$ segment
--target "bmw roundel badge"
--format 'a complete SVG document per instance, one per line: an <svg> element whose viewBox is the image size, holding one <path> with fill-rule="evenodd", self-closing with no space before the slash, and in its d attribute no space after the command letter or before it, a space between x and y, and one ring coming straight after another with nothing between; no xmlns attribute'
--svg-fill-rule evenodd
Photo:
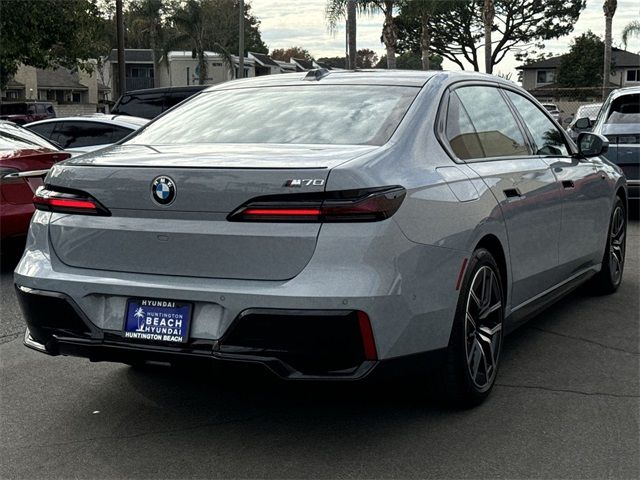
<svg viewBox="0 0 640 480"><path fill-rule="evenodd" d="M165 206L171 204L174 200L176 196L176 189L174 181L170 178L166 176L159 176L154 179L151 186L152 197L156 203Z"/></svg>

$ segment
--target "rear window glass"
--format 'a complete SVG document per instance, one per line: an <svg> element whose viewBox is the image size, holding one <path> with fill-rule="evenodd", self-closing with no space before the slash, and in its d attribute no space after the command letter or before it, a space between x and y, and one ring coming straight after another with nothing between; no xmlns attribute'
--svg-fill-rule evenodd
<svg viewBox="0 0 640 480"><path fill-rule="evenodd" d="M152 94L148 95L139 95L141 96L124 95L119 102L110 113L142 117L151 119L159 115L163 112L164 106L164 96L161 94Z"/></svg>
<svg viewBox="0 0 640 480"><path fill-rule="evenodd" d="M608 113L608 117L605 123L610 124L629 124L640 123L640 94L634 94L632 95L626 95L615 98L612 102Z"/></svg>
<svg viewBox="0 0 640 480"><path fill-rule="evenodd" d="M397 127L419 90L412 87L378 86L311 85L304 86L270 87L206 92L195 97L178 108L166 114L127 142L133 144L243 143L278 144L341 144L382 145L388 140Z"/></svg>

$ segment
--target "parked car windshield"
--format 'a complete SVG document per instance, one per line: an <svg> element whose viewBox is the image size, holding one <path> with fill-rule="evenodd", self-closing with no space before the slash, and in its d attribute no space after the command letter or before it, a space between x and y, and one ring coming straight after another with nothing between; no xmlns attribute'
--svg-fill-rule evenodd
<svg viewBox="0 0 640 480"><path fill-rule="evenodd" d="M294 144L359 144L382 145L390 138L419 90L413 87L334 85L314 85L252 88L208 92L201 94L155 121L126 143L131 144L243 143Z"/></svg>
<svg viewBox="0 0 640 480"><path fill-rule="evenodd" d="M608 124L627 124L640 123L640 94L634 94L632 95L626 95L615 98L612 102L608 113L608 117L605 123Z"/></svg>
<svg viewBox="0 0 640 480"><path fill-rule="evenodd" d="M9 123L3 123L0 129L3 140L0 144L0 149L39 149L44 148L54 150L60 150L57 146L51 143L39 135L28 130Z"/></svg>

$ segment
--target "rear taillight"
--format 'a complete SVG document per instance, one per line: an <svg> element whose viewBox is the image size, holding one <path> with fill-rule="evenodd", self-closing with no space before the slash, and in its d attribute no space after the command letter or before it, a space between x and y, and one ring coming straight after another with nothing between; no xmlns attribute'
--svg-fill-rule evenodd
<svg viewBox="0 0 640 480"><path fill-rule="evenodd" d="M254 199L237 209L228 216L228 221L281 222L368 222L384 220L391 217L399 208L406 194L406 189L398 186L370 189L326 192L315 194L296 194L262 197Z"/></svg>
<svg viewBox="0 0 640 480"><path fill-rule="evenodd" d="M89 195L83 192L67 190L63 191L49 189L41 186L37 191L33 199L35 209L60 213L64 213L109 216L110 212Z"/></svg>

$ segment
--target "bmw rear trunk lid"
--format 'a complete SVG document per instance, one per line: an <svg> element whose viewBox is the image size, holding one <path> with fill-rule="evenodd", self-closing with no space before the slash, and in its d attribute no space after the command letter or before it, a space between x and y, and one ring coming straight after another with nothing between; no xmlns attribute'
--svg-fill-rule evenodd
<svg viewBox="0 0 640 480"><path fill-rule="evenodd" d="M252 198L268 195L323 191L331 168L378 148L369 146L209 145L190 146L117 146L98 152L74 158L55 167L46 179L47 185L53 189L80 191L91 196L110 212L110 216L53 213L49 225L50 240L55 253L65 265L80 268L149 274L256 280L288 280L301 272L313 255L320 228L319 223L248 223L227 221L227 215Z"/></svg>

